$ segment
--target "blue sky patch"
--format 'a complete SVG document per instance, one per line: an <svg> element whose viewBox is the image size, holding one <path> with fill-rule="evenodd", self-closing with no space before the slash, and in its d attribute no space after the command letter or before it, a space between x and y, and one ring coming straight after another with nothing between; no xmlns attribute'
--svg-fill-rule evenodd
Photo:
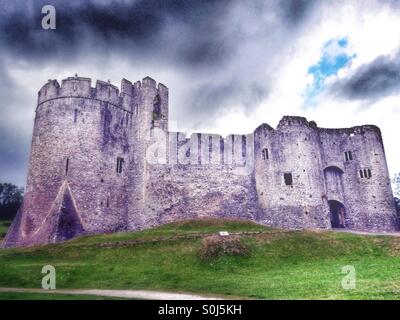
<svg viewBox="0 0 400 320"><path fill-rule="evenodd" d="M314 106L316 97L325 89L325 81L329 76L336 75L340 69L346 67L351 60L356 56L355 54L348 56L345 50L348 44L347 38L340 38L338 39L332 39L326 42L323 48L322 56L321 57L317 64L313 65L308 68L308 74L313 75L314 79L313 83L305 88L304 93L304 101L303 108L307 109L308 108Z"/></svg>

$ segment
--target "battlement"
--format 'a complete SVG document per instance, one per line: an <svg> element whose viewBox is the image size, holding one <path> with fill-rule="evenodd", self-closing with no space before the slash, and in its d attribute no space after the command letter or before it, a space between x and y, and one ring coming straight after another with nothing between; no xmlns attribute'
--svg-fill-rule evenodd
<svg viewBox="0 0 400 320"><path fill-rule="evenodd" d="M61 81L61 86L57 80L50 80L38 91L38 105L39 105L46 101L59 98L74 97L81 98L85 98L103 101L119 107L123 109L124 99L126 96L133 97L139 94L143 88L153 88L161 95L168 98L168 88L164 85L160 83L157 85L156 81L149 77L145 77L141 82L140 80L133 83L128 80L122 79L120 89L109 82L98 80L96 82L95 87L92 87L92 79L88 78L75 76L76 77L69 77Z"/></svg>
<svg viewBox="0 0 400 320"><path fill-rule="evenodd" d="M257 136L266 136L269 134L267 133L271 133L275 132L275 129L270 126L269 124L263 123L254 130L254 135Z"/></svg>
<svg viewBox="0 0 400 320"><path fill-rule="evenodd" d="M319 130L324 131L328 133L336 133L355 134L361 134L366 132L370 132L372 131L380 135L381 135L381 133L380 128L375 125L362 125L360 126L355 126L347 128L336 128L338 129L330 128L319 128Z"/></svg>
<svg viewBox="0 0 400 320"><path fill-rule="evenodd" d="M277 130L286 129L290 127L292 128L297 127L305 127L310 129L314 129L318 127L314 121L310 121L310 123L305 117L295 116L284 116L280 121L277 127Z"/></svg>

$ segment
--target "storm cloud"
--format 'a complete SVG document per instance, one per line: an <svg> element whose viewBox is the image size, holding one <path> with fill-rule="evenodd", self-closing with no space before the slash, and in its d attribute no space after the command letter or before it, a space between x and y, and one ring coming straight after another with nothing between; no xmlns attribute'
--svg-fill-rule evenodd
<svg viewBox="0 0 400 320"><path fill-rule="evenodd" d="M379 56L370 63L365 64L361 66L348 78L340 80L332 85L332 91L335 93L348 99L357 100L373 100L393 94L400 91L400 54L398 54L394 57L386 56Z"/></svg>
<svg viewBox="0 0 400 320"><path fill-rule="evenodd" d="M3 53L35 65L46 65L53 61L76 70L77 59L106 59L111 55L119 55L144 64L158 64L167 65L182 77L191 77L196 84L189 89L181 88L185 107L177 107L201 118L198 101L203 101L207 117L243 93L245 108L250 108L259 102L260 95L265 95L268 90L269 75L274 71L273 63L276 59L280 50L299 32L299 28L315 6L317 1L290 0L284 1L254 1L247 3L237 0L200 1L196 0L144 0L84 1L38 0L34 1L18 0L12 3L3 3L0 13L0 40ZM52 4L57 10L57 29L49 31L41 29L41 7L46 4ZM260 68L260 57L265 59L265 64ZM150 74L157 80L157 74Z"/></svg>
<svg viewBox="0 0 400 320"><path fill-rule="evenodd" d="M110 1L63 1L59 0L47 1L40 0L32 1L22 0L2 5L0 26L2 31L1 36L3 49L26 59L47 60L52 57L60 57L73 59L78 54L85 53L92 48L99 54L117 50L137 56L144 55L148 57L161 56L165 59L196 66L200 62L216 62L227 54L227 48L222 38L225 26L221 22L235 1L222 0L216 1L199 1L195 0L161 1L154 0ZM47 4L53 5L57 11L57 29L50 32L41 28L41 22L42 17L41 8Z"/></svg>

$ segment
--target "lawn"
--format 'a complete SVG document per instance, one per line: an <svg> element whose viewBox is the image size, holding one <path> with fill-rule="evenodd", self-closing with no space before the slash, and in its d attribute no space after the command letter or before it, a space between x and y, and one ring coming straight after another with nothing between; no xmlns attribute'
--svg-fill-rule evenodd
<svg viewBox="0 0 400 320"><path fill-rule="evenodd" d="M11 221L5 220L0 220L0 241L4 238L10 225L11 225Z"/></svg>
<svg viewBox="0 0 400 320"><path fill-rule="evenodd" d="M400 279L399 275L400 251L400 238L385 236L368 236L329 232L293 231L284 233L252 223L239 221L206 219L175 223L142 232L114 234L80 238L64 243L24 249L0 249L0 287L17 287L40 288L42 276L41 270L44 265L51 264L57 269L57 289L78 288L129 289L142 289L229 295L240 297L265 299L400 299ZM165 237L203 233L211 233L219 230L227 230L231 232L246 231L263 231L263 233L243 235L241 240L251 248L250 256L222 256L210 262L200 261L198 254L202 238L173 238L166 241ZM341 268L347 265L354 266L356 273L356 288L351 290L343 289L341 284L344 275ZM144 243L128 243L140 239ZM110 247L104 247L104 243L115 244ZM164 240L157 242L162 236Z"/></svg>

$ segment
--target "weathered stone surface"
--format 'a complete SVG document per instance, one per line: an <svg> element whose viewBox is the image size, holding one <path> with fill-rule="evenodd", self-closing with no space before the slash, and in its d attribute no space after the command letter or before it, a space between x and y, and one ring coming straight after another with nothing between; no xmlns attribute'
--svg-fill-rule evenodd
<svg viewBox="0 0 400 320"><path fill-rule="evenodd" d="M39 90L25 198L5 240L4 246L21 246L65 240L76 235L141 229L184 218L209 216L248 219L269 225L287 228L330 228L340 221L345 228L368 230L397 230L398 224L380 129L370 125L342 129L330 129L318 128L316 123L300 117L283 117L276 130L265 123L250 134L222 137L218 135L194 133L189 137L180 132L168 132L168 88L148 77L134 83L122 79L121 90L107 82L99 81L92 87L90 78L71 77L62 81L61 85L55 80L50 81Z"/></svg>

